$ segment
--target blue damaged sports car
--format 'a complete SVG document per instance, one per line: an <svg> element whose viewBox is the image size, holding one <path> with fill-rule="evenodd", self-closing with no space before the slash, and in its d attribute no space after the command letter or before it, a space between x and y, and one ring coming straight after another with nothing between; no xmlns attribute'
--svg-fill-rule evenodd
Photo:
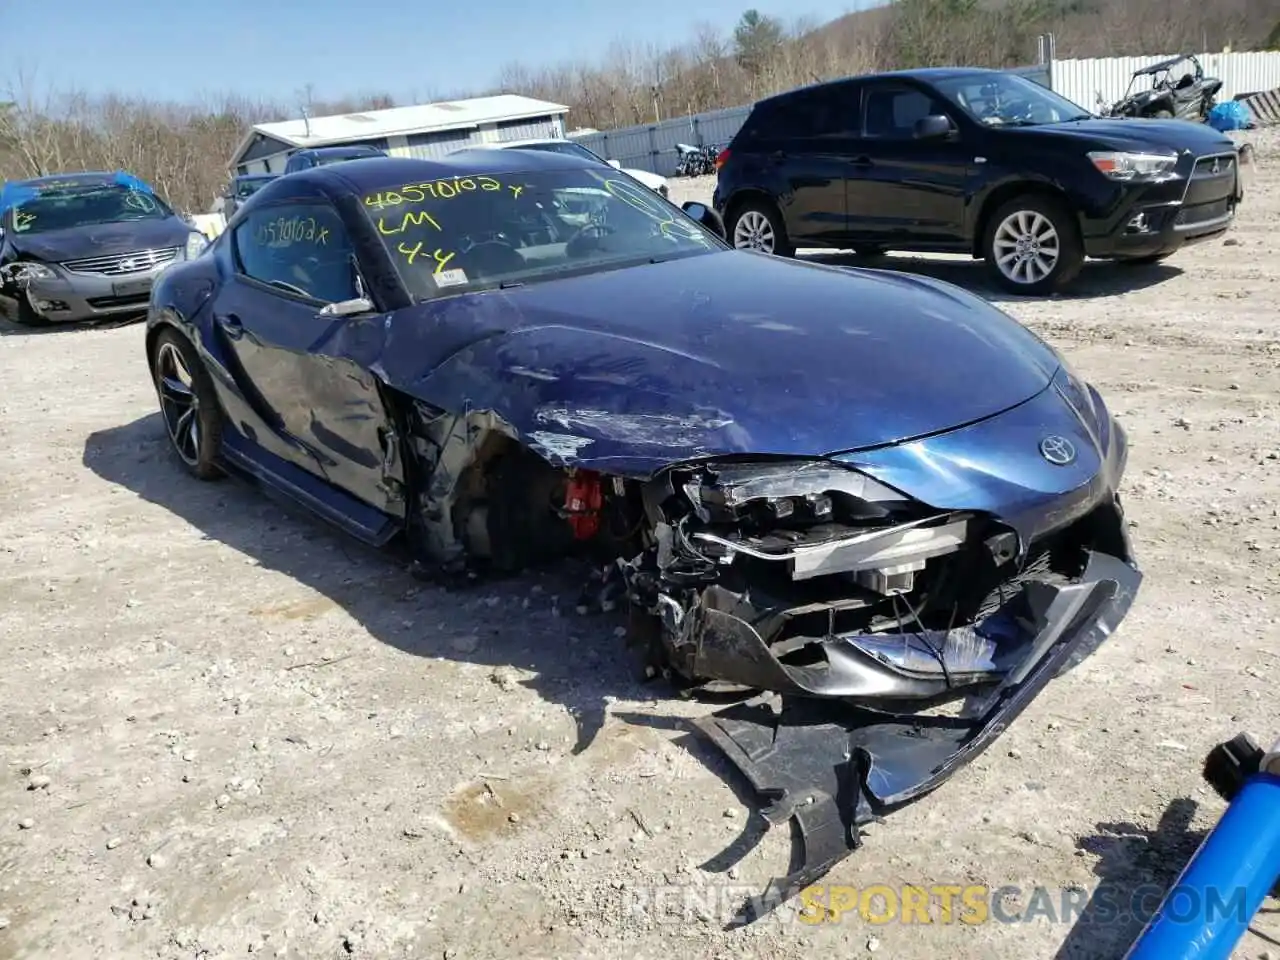
<svg viewBox="0 0 1280 960"><path fill-rule="evenodd" d="M202 480L233 472L282 492L373 545L401 539L428 575L494 576L576 555L592 560L590 595L602 608L625 602L654 672L685 690L741 691L742 698L699 722L769 802L763 813L774 824L796 818L805 846L803 867L772 885L775 902L811 882L858 844L859 825L931 790L988 745L1046 684L1094 652L1125 615L1140 583L1117 491L1126 460L1126 437L1095 390L1076 377L1052 348L988 302L944 282L900 273L812 264L730 249L717 214L699 203L679 208L601 164L547 152L477 150L434 161L376 157L278 178L249 199L205 254L165 271L152 292L145 349L166 427L181 464Z"/></svg>

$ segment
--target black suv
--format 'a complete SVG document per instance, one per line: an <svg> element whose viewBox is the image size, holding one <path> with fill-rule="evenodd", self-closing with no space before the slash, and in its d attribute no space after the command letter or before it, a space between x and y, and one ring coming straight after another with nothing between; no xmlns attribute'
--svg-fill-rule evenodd
<svg viewBox="0 0 1280 960"><path fill-rule="evenodd" d="M1062 289L1076 276L1086 256L1144 264L1164 259L1184 244L1220 235L1229 229L1242 194L1238 149L1231 139L1207 126L1178 120L1100 119L1028 78L1002 71L962 68L936 68L863 76L806 87L757 102L738 134L717 159L718 180L713 200L734 246L791 256L797 245L842 248L872 257L890 250L967 253L984 260L998 283L1018 293L1039 294Z"/></svg>

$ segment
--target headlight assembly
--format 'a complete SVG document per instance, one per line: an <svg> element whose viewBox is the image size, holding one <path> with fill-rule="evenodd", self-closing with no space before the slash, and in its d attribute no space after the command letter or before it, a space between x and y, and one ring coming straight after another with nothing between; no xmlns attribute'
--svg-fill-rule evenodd
<svg viewBox="0 0 1280 960"><path fill-rule="evenodd" d="M193 230L188 236L185 251L185 259L192 260L199 256L209 245L209 239L204 234Z"/></svg>
<svg viewBox="0 0 1280 960"><path fill-rule="evenodd" d="M1140 181L1156 181L1172 178L1178 158L1173 154L1153 154L1130 152L1096 151L1086 154L1096 169L1110 179L1123 182Z"/></svg>

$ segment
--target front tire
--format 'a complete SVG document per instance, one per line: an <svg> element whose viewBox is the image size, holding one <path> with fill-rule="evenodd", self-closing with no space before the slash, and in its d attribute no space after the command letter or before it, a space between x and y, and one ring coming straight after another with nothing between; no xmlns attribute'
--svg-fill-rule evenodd
<svg viewBox="0 0 1280 960"><path fill-rule="evenodd" d="M988 222L982 246L983 255L992 278L1003 288L1013 293L1036 296L1061 291L1077 276L1084 263L1084 250L1075 216L1065 204L1053 198L1035 194L1026 194L1002 204Z"/></svg>
<svg viewBox="0 0 1280 960"><path fill-rule="evenodd" d="M175 329L166 328L156 338L152 356L152 373L163 419L174 451L186 471L201 480L214 480L224 475L218 461L222 437L222 414L212 382L190 341Z"/></svg>
<svg viewBox="0 0 1280 960"><path fill-rule="evenodd" d="M727 228L730 241L736 249L747 249L787 257L794 255L795 249L788 237L783 219L778 209L772 202L762 199L750 199L736 209Z"/></svg>
<svg viewBox="0 0 1280 960"><path fill-rule="evenodd" d="M1174 115L1171 111L1165 110L1158 110L1152 114L1152 119L1173 119Z"/></svg>
<svg viewBox="0 0 1280 960"><path fill-rule="evenodd" d="M28 293L24 290L18 292L17 305L17 313L13 320L18 324L27 327L46 327L51 325L51 321L37 313L30 301Z"/></svg>

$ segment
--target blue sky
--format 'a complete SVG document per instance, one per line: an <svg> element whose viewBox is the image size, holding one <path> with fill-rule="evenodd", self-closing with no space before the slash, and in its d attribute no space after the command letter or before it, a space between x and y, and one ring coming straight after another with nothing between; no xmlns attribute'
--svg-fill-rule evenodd
<svg viewBox="0 0 1280 960"><path fill-rule="evenodd" d="M151 0L9 0L0 5L0 90L33 75L39 92L77 90L93 95L104 93L182 99L229 92L276 100L291 100L310 83L317 99L356 92L386 91L400 98L422 98L491 84L503 64L517 60L533 66L580 58L596 59L616 39L665 45L690 39L698 21L729 31L748 6L789 21L807 15L828 19L870 4L865 0L561 0L398 0L218 0L212 3Z"/></svg>

